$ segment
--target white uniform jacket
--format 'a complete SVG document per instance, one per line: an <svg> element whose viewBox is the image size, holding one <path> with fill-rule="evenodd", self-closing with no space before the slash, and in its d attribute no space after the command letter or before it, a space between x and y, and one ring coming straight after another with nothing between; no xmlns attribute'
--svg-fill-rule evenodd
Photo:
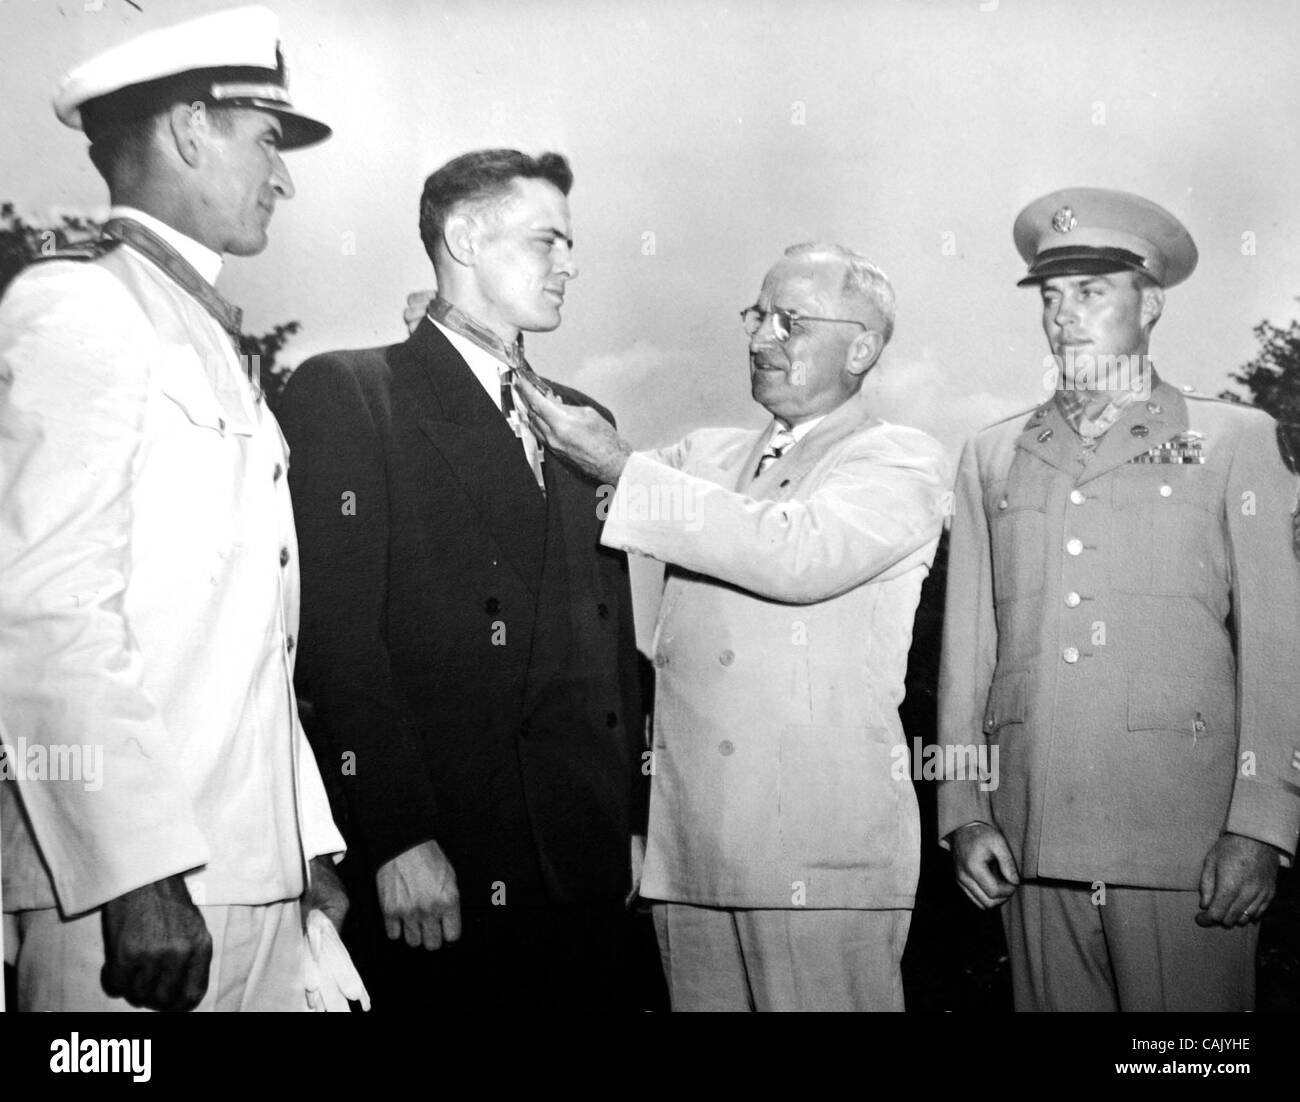
<svg viewBox="0 0 1300 1102"><path fill-rule="evenodd" d="M657 669L650 824L642 893L646 898L719 906L763 908L907 908L914 902L919 862L919 818L898 714L916 605L940 535L948 472L942 446L922 432L873 420L858 397L836 409L759 477L753 476L771 430L708 429L658 453L632 455L611 500L602 542L670 563L652 656Z"/></svg>
<svg viewBox="0 0 1300 1102"><path fill-rule="evenodd" d="M0 735L6 747L8 782L0 782L5 911L58 905L66 916L86 912L131 889L185 871L198 904L256 904L296 897L303 890L306 859L343 850L316 765L299 725L292 686L292 650L298 615L297 551L286 477L287 452L273 416L255 397L226 333L192 296L127 244L91 262L50 261L20 274L0 305Z"/></svg>

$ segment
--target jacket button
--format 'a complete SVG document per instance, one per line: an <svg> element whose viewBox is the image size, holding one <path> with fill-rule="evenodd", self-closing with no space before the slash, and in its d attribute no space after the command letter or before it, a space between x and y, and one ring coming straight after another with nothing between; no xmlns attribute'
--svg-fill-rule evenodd
<svg viewBox="0 0 1300 1102"><path fill-rule="evenodd" d="M226 427L226 423L224 417L218 417L218 426L220 431L224 432Z"/></svg>
<svg viewBox="0 0 1300 1102"><path fill-rule="evenodd" d="M1037 437L1037 442L1044 443L1051 439L1054 434L1054 430L1049 427L1040 432Z"/></svg>
<svg viewBox="0 0 1300 1102"><path fill-rule="evenodd" d="M498 598L494 597L490 597L485 601L484 606L485 611L489 614L494 615L498 613L500 609L500 602Z"/></svg>
<svg viewBox="0 0 1300 1102"><path fill-rule="evenodd" d="M282 567L286 566L289 561L290 555L287 547L282 547L280 553L279 560Z"/></svg>
<svg viewBox="0 0 1300 1102"><path fill-rule="evenodd" d="M287 653L292 653L295 645L295 640L293 636L289 635L286 641L286 647Z"/></svg>
<svg viewBox="0 0 1300 1102"><path fill-rule="evenodd" d="M1163 484L1159 490L1160 496L1164 497L1168 497L1172 496L1173 491L1171 486L1167 484Z"/></svg>
<svg viewBox="0 0 1300 1102"><path fill-rule="evenodd" d="M668 664L669 658L664 654L657 654L654 659L654 664L656 668L662 669Z"/></svg>
<svg viewBox="0 0 1300 1102"><path fill-rule="evenodd" d="M1076 489L1071 491L1070 496L1071 503L1075 505L1082 505L1086 500L1086 495L1080 490Z"/></svg>
<svg viewBox="0 0 1300 1102"><path fill-rule="evenodd" d="M603 620L607 620L610 615L610 611L608 605L602 601L597 607L598 617Z"/></svg>
<svg viewBox="0 0 1300 1102"><path fill-rule="evenodd" d="M1008 501L1005 497L999 500L997 508L1000 510L1006 510L1008 507Z"/></svg>
<svg viewBox="0 0 1300 1102"><path fill-rule="evenodd" d="M1065 605L1072 608L1077 607L1081 601L1080 595L1076 592L1070 592L1065 595L1064 600Z"/></svg>
<svg viewBox="0 0 1300 1102"><path fill-rule="evenodd" d="M984 726L985 730L992 731L996 724L996 720L994 716L987 716L984 722Z"/></svg>
<svg viewBox="0 0 1300 1102"><path fill-rule="evenodd" d="M273 481L278 481L283 473L283 468L281 464L277 463L275 466L273 473Z"/></svg>
<svg viewBox="0 0 1300 1102"><path fill-rule="evenodd" d="M606 727L612 729L618 725L618 715L612 711L607 713L606 718Z"/></svg>
<svg viewBox="0 0 1300 1102"><path fill-rule="evenodd" d="M735 748L733 743L729 740L723 739L718 745L718 750L721 756L729 756L733 754Z"/></svg>
<svg viewBox="0 0 1300 1102"><path fill-rule="evenodd" d="M734 652L728 649L720 653L719 658L720 665L729 666L733 664L735 659Z"/></svg>
<svg viewBox="0 0 1300 1102"><path fill-rule="evenodd" d="M1066 544L1066 551L1072 556L1077 556L1082 553L1083 547L1081 540L1075 538L1069 540Z"/></svg>
<svg viewBox="0 0 1300 1102"><path fill-rule="evenodd" d="M1141 438L1145 437L1149 434L1149 430L1147 426L1143 424L1138 424L1131 427L1130 432L1132 436Z"/></svg>
<svg viewBox="0 0 1300 1102"><path fill-rule="evenodd" d="M1063 658L1066 663L1072 664L1077 662L1080 656L1077 648L1073 647L1066 647L1063 652Z"/></svg>

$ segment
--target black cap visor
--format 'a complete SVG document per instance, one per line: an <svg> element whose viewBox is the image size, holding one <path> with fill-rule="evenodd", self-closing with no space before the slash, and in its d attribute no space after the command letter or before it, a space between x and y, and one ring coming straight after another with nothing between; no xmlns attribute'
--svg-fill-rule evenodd
<svg viewBox="0 0 1300 1102"><path fill-rule="evenodd" d="M1128 250L1111 247L1071 246L1044 250L1036 256L1027 275L1016 283L1019 287L1035 285L1054 277L1076 275L1101 275L1119 271L1132 270L1150 273L1143 257Z"/></svg>

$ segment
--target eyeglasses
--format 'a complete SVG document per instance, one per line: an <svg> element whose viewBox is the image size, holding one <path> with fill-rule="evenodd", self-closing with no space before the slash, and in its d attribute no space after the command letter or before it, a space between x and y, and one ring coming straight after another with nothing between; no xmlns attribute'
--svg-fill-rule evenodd
<svg viewBox="0 0 1300 1102"><path fill-rule="evenodd" d="M792 326L797 322L828 322L853 324L866 331L870 331L867 325L857 320L808 316L793 311L778 308L770 311L765 311L755 305L741 310L740 315L746 332L751 338L758 332L766 318L770 316L773 320L773 335L778 343L786 343L792 335Z"/></svg>

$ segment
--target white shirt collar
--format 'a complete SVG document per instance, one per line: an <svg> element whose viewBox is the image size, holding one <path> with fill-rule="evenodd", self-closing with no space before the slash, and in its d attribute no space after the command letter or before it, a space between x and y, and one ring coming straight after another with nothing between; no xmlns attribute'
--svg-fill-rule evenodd
<svg viewBox="0 0 1300 1102"><path fill-rule="evenodd" d="M468 367L487 393L497 408L501 408L500 372L506 365L481 346L430 317L429 319L448 340L465 361Z"/></svg>
<svg viewBox="0 0 1300 1102"><path fill-rule="evenodd" d="M128 218L137 221L158 236L178 253L210 284L215 284L223 265L222 255L210 249L155 217L135 208L123 205L113 205L108 216Z"/></svg>
<svg viewBox="0 0 1300 1102"><path fill-rule="evenodd" d="M790 427L789 431L793 437L795 442L799 442L826 417L823 415ZM781 422L775 420L773 432L782 427Z"/></svg>

